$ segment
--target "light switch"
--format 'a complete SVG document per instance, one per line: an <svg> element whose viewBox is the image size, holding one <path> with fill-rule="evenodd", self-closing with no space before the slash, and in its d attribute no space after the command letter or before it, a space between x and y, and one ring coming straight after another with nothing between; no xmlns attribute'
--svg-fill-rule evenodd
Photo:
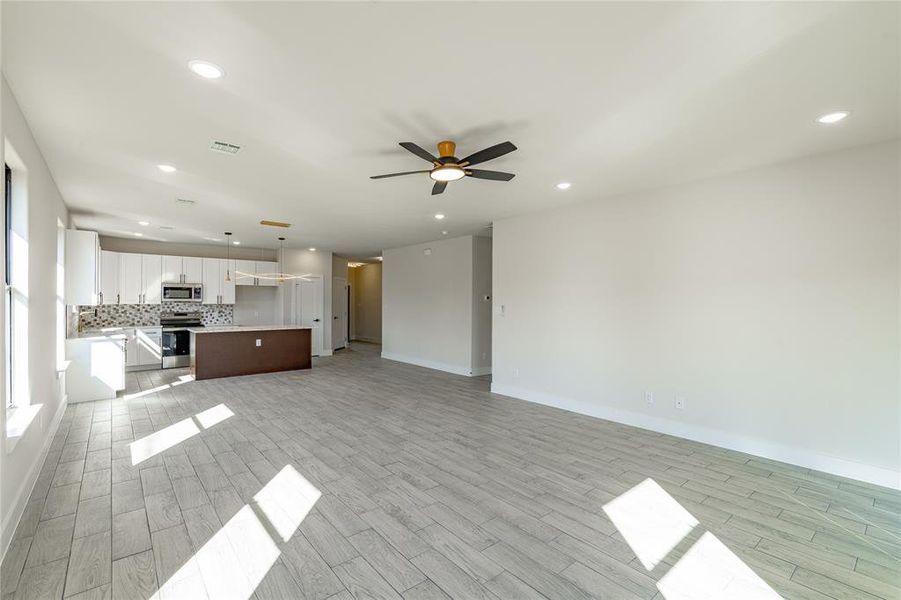
<svg viewBox="0 0 901 600"><path fill-rule="evenodd" d="M262 345L262 340L260 339L256 339L256 347L261 347Z"/></svg>

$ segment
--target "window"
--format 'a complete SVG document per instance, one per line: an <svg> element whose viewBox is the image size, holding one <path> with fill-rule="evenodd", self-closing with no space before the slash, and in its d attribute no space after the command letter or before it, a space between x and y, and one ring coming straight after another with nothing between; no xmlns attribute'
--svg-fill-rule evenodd
<svg viewBox="0 0 901 600"><path fill-rule="evenodd" d="M5 167L5 230L4 234L5 252L5 288L6 292L5 329L6 361L6 399L10 408L30 405L30 394L28 360L28 320L29 316L27 207L25 186L24 171L7 165Z"/></svg>

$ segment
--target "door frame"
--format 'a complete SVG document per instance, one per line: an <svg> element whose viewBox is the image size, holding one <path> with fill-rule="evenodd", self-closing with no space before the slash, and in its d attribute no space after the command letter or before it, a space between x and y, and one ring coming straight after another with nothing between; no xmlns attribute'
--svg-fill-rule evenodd
<svg viewBox="0 0 901 600"><path fill-rule="evenodd" d="M332 281L332 327L330 331L332 339L332 346L333 351L347 347L349 341L347 333L347 329L349 318L349 311L347 293L348 282L346 277L333 276ZM342 303L344 303L343 317L344 319L343 327L339 327L338 330L344 339L343 344L339 344L339 340L335 337L336 329L334 322L341 318L341 311ZM341 293L336 294L336 284L341 286ZM336 305L338 310L336 312Z"/></svg>
<svg viewBox="0 0 901 600"><path fill-rule="evenodd" d="M319 291L318 296L320 304L320 315L319 319L320 327L319 344L318 353L315 344L315 337L311 330L311 352L313 356L324 356L331 355L331 351L326 352L324 345L325 340L324 335L324 315L325 311L324 294L324 283L322 275L306 275L305 278L309 282L319 283ZM294 308L293 321L295 325L302 325L301 315L300 286L305 282L297 282L294 286L294 293L293 302Z"/></svg>

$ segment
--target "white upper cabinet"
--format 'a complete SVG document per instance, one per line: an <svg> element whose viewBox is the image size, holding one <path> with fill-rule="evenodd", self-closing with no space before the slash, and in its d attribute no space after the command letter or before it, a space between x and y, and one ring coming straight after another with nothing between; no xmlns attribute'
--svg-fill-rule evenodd
<svg viewBox="0 0 901 600"><path fill-rule="evenodd" d="M121 253L120 256L119 286L120 304L141 304L143 297L143 291L142 262L143 255L139 254Z"/></svg>
<svg viewBox="0 0 901 600"><path fill-rule="evenodd" d="M167 283L177 283L182 282L183 268L183 257L179 256L162 256L162 282Z"/></svg>
<svg viewBox="0 0 901 600"><path fill-rule="evenodd" d="M96 232L76 230L65 230L65 292L66 304L73 305L95 305L99 303L100 289L100 254L99 237Z"/></svg>
<svg viewBox="0 0 901 600"><path fill-rule="evenodd" d="M182 282L187 283L202 283L203 259L198 257L183 257L182 276L183 277Z"/></svg>
<svg viewBox="0 0 901 600"><path fill-rule="evenodd" d="M202 262L203 280L203 304L235 304L235 260L203 258ZM227 275L231 281L224 281Z"/></svg>
<svg viewBox="0 0 901 600"><path fill-rule="evenodd" d="M142 277L143 299L142 303L147 304L161 304L162 270L162 257L158 255L141 255L142 259Z"/></svg>
<svg viewBox="0 0 901 600"><path fill-rule="evenodd" d="M257 285L266 286L278 286L278 281L271 276L278 272L278 263L270 261L256 261L255 266L255 272L258 274L268 274L271 278L257 278Z"/></svg>
<svg viewBox="0 0 901 600"><path fill-rule="evenodd" d="M120 254L116 252L101 250L100 273L100 303L107 305L120 303L119 281L120 265L119 267Z"/></svg>
<svg viewBox="0 0 901 600"><path fill-rule="evenodd" d="M254 261L246 260L235 260L235 268L238 275L235 279L236 285L241 286L252 286L256 284L256 280L255 276L256 272L256 264Z"/></svg>

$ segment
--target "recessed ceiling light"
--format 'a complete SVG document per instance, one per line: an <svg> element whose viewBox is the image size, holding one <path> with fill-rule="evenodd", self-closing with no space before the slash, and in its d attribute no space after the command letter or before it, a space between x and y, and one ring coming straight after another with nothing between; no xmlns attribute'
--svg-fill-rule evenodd
<svg viewBox="0 0 901 600"><path fill-rule="evenodd" d="M223 241L222 238L210 237L204 237L205 240L213 242L219 242Z"/></svg>
<svg viewBox="0 0 901 600"><path fill-rule="evenodd" d="M150 223L147 221L140 221L137 223L141 226L149 226Z"/></svg>
<svg viewBox="0 0 901 600"><path fill-rule="evenodd" d="M443 220L445 217L445 215L440 213L436 214L435 214L434 218L437 220Z"/></svg>
<svg viewBox="0 0 901 600"><path fill-rule="evenodd" d="M241 244L241 242L239 241L232 241L233 245L237 245L236 246Z"/></svg>
<svg viewBox="0 0 901 600"><path fill-rule="evenodd" d="M201 60L193 60L188 63L189 68L196 74L206 79L217 79L223 77L224 71L221 67L209 62Z"/></svg>
<svg viewBox="0 0 901 600"><path fill-rule="evenodd" d="M160 170L166 173L172 173L176 171L176 169L174 166L167 164L159 164L158 166L159 170Z"/></svg>
<svg viewBox="0 0 901 600"><path fill-rule="evenodd" d="M381 256L377 256L376 259L377 260L379 261L383 261L383 257Z"/></svg>
<svg viewBox="0 0 901 600"><path fill-rule="evenodd" d="M556 188L561 190L565 190L570 188L571 187L571 183L567 182L562 182L557 184L556 183Z"/></svg>
<svg viewBox="0 0 901 600"><path fill-rule="evenodd" d="M316 252L316 248L315 247L311 247L307 249L311 252Z"/></svg>
<svg viewBox="0 0 901 600"><path fill-rule="evenodd" d="M143 235L142 233L138 232L134 232L133 235L138 237L142 237Z"/></svg>
<svg viewBox="0 0 901 600"><path fill-rule="evenodd" d="M448 233L448 231L446 230L442 230L441 233L443 235L447 235Z"/></svg>
<svg viewBox="0 0 901 600"><path fill-rule="evenodd" d="M848 111L835 111L822 115L816 119L818 123L825 124L833 124L838 122L846 118L851 113Z"/></svg>

